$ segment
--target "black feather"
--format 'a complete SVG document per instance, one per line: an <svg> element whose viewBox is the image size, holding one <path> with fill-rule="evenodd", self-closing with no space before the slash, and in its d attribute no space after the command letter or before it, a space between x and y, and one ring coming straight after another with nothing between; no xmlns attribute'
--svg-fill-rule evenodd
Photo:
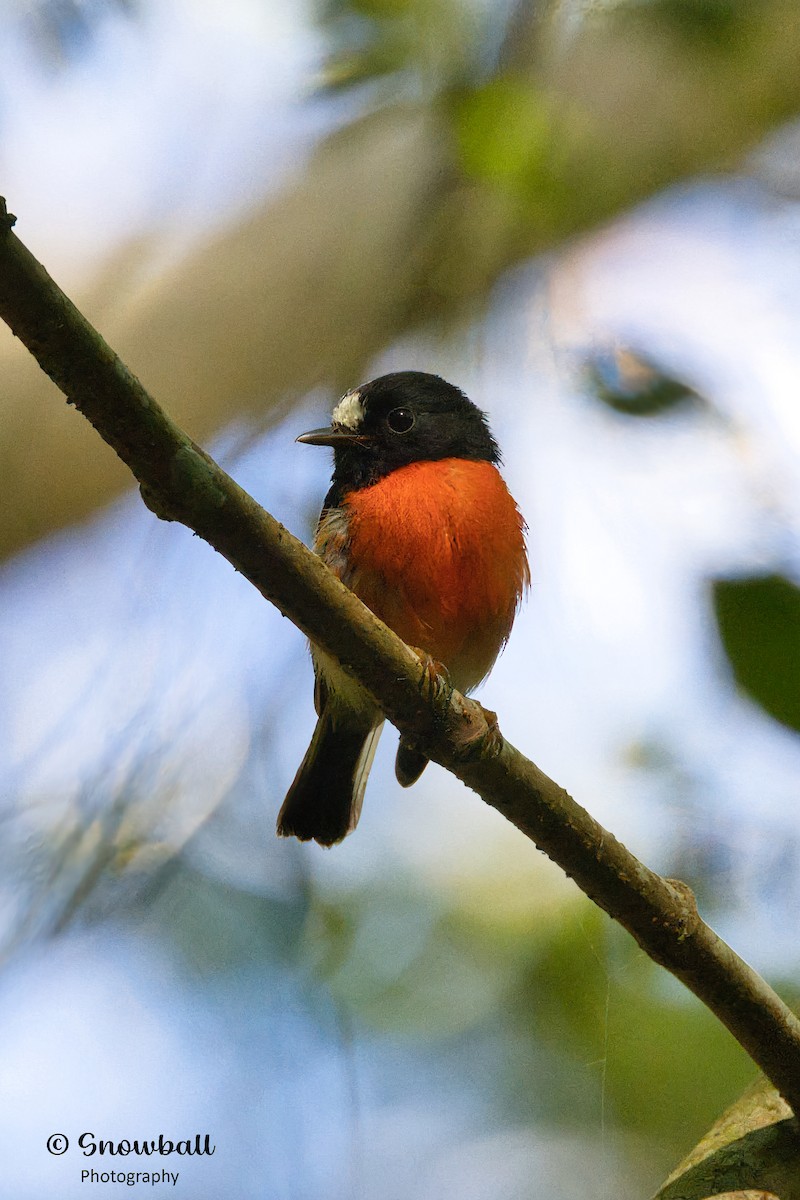
<svg viewBox="0 0 800 1200"><path fill-rule="evenodd" d="M401 740L398 748L395 765L395 772L398 782L404 787L409 787L418 780L429 761L427 757L407 743Z"/></svg>
<svg viewBox="0 0 800 1200"><path fill-rule="evenodd" d="M489 428L486 416L458 387L433 374L413 371L386 374L356 388L364 410L363 422L358 429L364 440L335 447L332 485L324 503L324 510L339 506L348 492L373 484L394 470L414 462L435 461L452 457L500 464L501 458L498 446ZM406 431L398 433L392 429L388 417L399 408L408 409L413 416L413 425Z"/></svg>
<svg viewBox="0 0 800 1200"><path fill-rule="evenodd" d="M334 724L329 710L325 709L320 716L310 745L284 801L277 820L277 834L284 837L295 836L301 841L313 840L324 846L335 845L354 829L360 814L364 780L360 779L360 764L375 727L338 722Z"/></svg>

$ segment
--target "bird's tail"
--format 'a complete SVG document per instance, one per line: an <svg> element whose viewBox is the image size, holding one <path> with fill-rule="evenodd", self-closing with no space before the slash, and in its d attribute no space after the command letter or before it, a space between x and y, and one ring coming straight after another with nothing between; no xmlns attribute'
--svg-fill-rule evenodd
<svg viewBox="0 0 800 1200"><path fill-rule="evenodd" d="M396 758L395 771L398 782L404 787L409 787L418 780L429 760L426 756L406 742L401 737Z"/></svg>
<svg viewBox="0 0 800 1200"><path fill-rule="evenodd" d="M353 723L352 713L349 721L334 721L327 705L320 716L310 745L284 801L278 817L277 832L279 836L295 836L301 841L313 840L324 846L333 846L355 828L360 815L367 779L383 724L382 719L376 724Z"/></svg>

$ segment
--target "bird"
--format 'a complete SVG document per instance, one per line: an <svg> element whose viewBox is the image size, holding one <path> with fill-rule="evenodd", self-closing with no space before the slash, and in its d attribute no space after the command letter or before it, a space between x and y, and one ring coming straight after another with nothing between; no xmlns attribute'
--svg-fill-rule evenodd
<svg viewBox="0 0 800 1200"><path fill-rule="evenodd" d="M427 663L443 673L453 688L467 695L485 678L508 639L517 610L530 583L525 522L500 473L501 455L485 414L458 387L431 373L408 370L382 375L347 392L333 409L331 425L299 435L297 442L334 449L334 470L314 538L314 551L353 592ZM384 717L371 697L331 656L312 644L317 722L313 737L278 815L277 834L330 847L355 829ZM428 761L424 754L401 737L395 765L396 778L406 788L417 781Z"/></svg>

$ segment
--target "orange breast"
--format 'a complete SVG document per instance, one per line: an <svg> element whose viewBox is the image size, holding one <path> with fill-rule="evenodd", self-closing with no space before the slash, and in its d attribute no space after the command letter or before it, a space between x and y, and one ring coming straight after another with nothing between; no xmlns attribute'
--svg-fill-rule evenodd
<svg viewBox="0 0 800 1200"><path fill-rule="evenodd" d="M463 691L475 686L491 667L509 633L529 574L523 536L524 522L497 469L491 463L449 459L436 462L421 462L396 470L372 486L350 493L347 498L347 569L341 575L370 608L409 644L424 649L447 667L456 687Z"/></svg>

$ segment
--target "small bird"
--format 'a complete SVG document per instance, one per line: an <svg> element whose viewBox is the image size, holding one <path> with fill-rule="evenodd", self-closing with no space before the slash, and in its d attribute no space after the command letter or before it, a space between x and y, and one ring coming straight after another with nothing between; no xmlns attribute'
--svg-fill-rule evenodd
<svg viewBox="0 0 800 1200"><path fill-rule="evenodd" d="M467 694L488 674L509 636L517 609L530 579L522 517L499 472L500 453L485 416L460 389L434 374L406 370L381 376L347 393L333 410L331 426L302 434L297 442L334 448L334 470L317 529L313 548L344 583L409 646L445 668L453 687ZM367 779L384 719L370 695L327 654L312 645L318 720L313 738L282 806L277 823L277 834L330 846L342 840L357 825ZM396 761L396 777L403 787L416 782L427 763L425 755L401 738Z"/></svg>

